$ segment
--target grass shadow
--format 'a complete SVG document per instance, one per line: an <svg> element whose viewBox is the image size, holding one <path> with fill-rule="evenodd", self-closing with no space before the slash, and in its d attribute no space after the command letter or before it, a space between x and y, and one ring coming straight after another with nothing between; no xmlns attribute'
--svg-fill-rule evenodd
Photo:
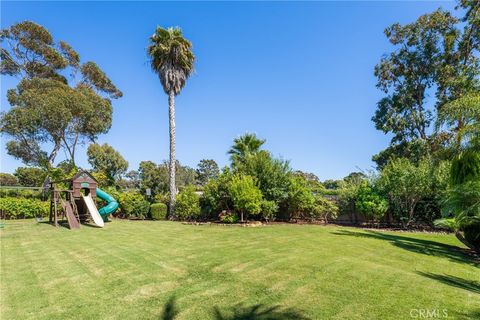
<svg viewBox="0 0 480 320"><path fill-rule="evenodd" d="M422 272L416 272L420 275L440 282L448 285L462 289L478 294L480 294L480 282L472 280L468 280L458 277L450 275L445 275Z"/></svg>
<svg viewBox="0 0 480 320"><path fill-rule="evenodd" d="M394 246L413 252L434 256L443 257L456 262L471 264L476 266L480 266L479 261L476 261L475 257L470 250L461 248L457 246L450 245L434 241L414 238L402 235L381 233L381 232L367 230L360 232L355 232L346 230L331 232L335 235L348 236L377 239L388 241Z"/></svg>
<svg viewBox="0 0 480 320"><path fill-rule="evenodd" d="M218 307L214 307L213 311L214 315L213 319L218 320L305 320L309 319L300 312L291 308L283 309L279 306L270 307L260 304L258 304L246 307L240 304L239 304L222 312ZM161 320L174 320L178 314L179 311L176 305L176 298L172 295L164 305L162 313L159 318Z"/></svg>
<svg viewBox="0 0 480 320"><path fill-rule="evenodd" d="M222 313L218 307L214 307L215 320L296 320L309 319L297 310L290 308L286 309L282 309L278 306L269 307L261 304L257 304L255 305L246 307L241 305L236 305L235 307L231 308L224 313Z"/></svg>
<svg viewBox="0 0 480 320"><path fill-rule="evenodd" d="M171 320L175 319L175 318L179 312L177 307L176 304L176 298L173 296L168 299L168 300L164 307L163 311L159 319L164 320Z"/></svg>

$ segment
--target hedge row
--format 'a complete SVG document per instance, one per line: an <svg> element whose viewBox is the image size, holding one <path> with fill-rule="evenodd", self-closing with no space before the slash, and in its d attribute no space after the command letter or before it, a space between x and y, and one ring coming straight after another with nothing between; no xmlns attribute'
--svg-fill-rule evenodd
<svg viewBox="0 0 480 320"><path fill-rule="evenodd" d="M49 201L41 201L37 199L18 198L8 197L4 198L0 198L0 210L4 218L9 219L27 218L42 217L47 217L49 213Z"/></svg>

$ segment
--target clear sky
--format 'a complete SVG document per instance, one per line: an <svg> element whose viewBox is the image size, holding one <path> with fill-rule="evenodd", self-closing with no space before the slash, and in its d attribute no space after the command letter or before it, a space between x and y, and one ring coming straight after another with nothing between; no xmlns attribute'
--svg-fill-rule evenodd
<svg viewBox="0 0 480 320"><path fill-rule="evenodd" d="M177 158L184 164L194 167L202 157L214 159L222 166L228 164L227 152L233 138L248 131L267 139L266 148L275 155L290 161L293 168L314 173L322 179L343 177L354 170L372 168L371 156L388 146L389 137L375 130L371 117L382 94L375 86L374 67L384 53L392 49L383 34L384 28L395 22L406 23L414 21L418 16L438 8L453 9L455 3L450 1L405 2L208 2L182 3L154 2L71 2L9 2L1 1L1 28L25 20L30 20L45 26L57 40L65 40L79 53L83 61L94 60L124 93L123 98L114 101L113 125L109 133L98 138L100 143L108 142L130 162L130 169L137 169L139 161L148 160L158 162L168 158L168 118L167 99L155 74L151 71L146 53L149 37L157 26L181 26L187 39L192 40L196 61L196 70L177 100ZM11 172L22 163L6 154L2 137L1 156L1 171ZM7 111L6 90L16 85L17 79L1 76L1 109ZM88 168L84 147L78 150L78 165Z"/></svg>

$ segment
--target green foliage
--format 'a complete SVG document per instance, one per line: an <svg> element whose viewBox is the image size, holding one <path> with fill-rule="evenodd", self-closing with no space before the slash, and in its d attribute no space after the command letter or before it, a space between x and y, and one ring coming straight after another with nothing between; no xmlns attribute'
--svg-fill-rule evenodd
<svg viewBox="0 0 480 320"><path fill-rule="evenodd" d="M8 197L0 197L0 211L2 211L7 219L28 218L40 217L44 217L48 216L50 207L48 201L41 201L37 199L18 198Z"/></svg>
<svg viewBox="0 0 480 320"><path fill-rule="evenodd" d="M239 221L238 215L237 215L233 213L228 213L220 215L220 221L223 223L230 223L228 224L238 223Z"/></svg>
<svg viewBox="0 0 480 320"><path fill-rule="evenodd" d="M263 197L261 192L256 185L254 180L251 176L241 175L234 175L228 186L228 190L234 206L235 210L240 213L242 222L248 215L256 215L260 213L262 208L262 203Z"/></svg>
<svg viewBox="0 0 480 320"><path fill-rule="evenodd" d="M33 190L18 189L6 188L0 188L0 197L4 198L9 197L21 198L42 200L44 197L43 191Z"/></svg>
<svg viewBox="0 0 480 320"><path fill-rule="evenodd" d="M1 73L22 78L16 88L8 90L7 97L10 104L15 107L2 114L0 120L0 131L11 139L6 145L7 152L27 164L48 168L52 167L55 159L62 148L74 164L76 147L84 142L95 140L99 135L108 131L111 125L112 115L112 107L110 98L119 98L122 94L92 61L81 65L78 54L65 42L55 43L51 35L44 27L29 21L24 21L2 30ZM48 146L49 150L42 150Z"/></svg>
<svg viewBox="0 0 480 320"><path fill-rule="evenodd" d="M462 184L469 181L480 180L480 152L476 150L472 149L468 149L463 151L453 159L451 169L451 184L456 185Z"/></svg>
<svg viewBox="0 0 480 320"><path fill-rule="evenodd" d="M278 211L279 207L275 201L273 201L263 200L261 204L261 213L263 218L267 221L273 220L275 219L275 215Z"/></svg>
<svg viewBox="0 0 480 320"><path fill-rule="evenodd" d="M152 196L154 197L158 194L163 194L169 192L169 187L168 183L169 179L169 173L168 175L169 168L167 160L159 164L157 164L151 161L142 161L139 166L138 175L141 193L144 193L147 188L151 189ZM182 166L177 160L176 165L176 186L180 189L188 185L195 183L196 178L196 174L195 170L187 166Z"/></svg>
<svg viewBox="0 0 480 320"><path fill-rule="evenodd" d="M379 220L384 216L387 211L389 207L388 201L375 192L369 184L365 180L360 187L358 191L357 197L355 205L357 209L367 217L375 220Z"/></svg>
<svg viewBox="0 0 480 320"><path fill-rule="evenodd" d="M127 217L135 217L143 219L147 217L150 209L150 203L144 199L140 193L132 191L127 191L119 194L118 199L120 207L121 213Z"/></svg>
<svg viewBox="0 0 480 320"><path fill-rule="evenodd" d="M216 179L220 173L220 171L218 165L214 160L210 159L202 159L198 164L196 169L197 183L202 186L206 185L210 179Z"/></svg>
<svg viewBox="0 0 480 320"><path fill-rule="evenodd" d="M288 162L273 158L269 152L263 150L261 151L248 153L243 157L241 162L237 161L234 167L235 172L253 177L264 198L270 201L274 201L279 206L284 203L288 196L288 190L290 182L289 178L291 170L289 166Z"/></svg>
<svg viewBox="0 0 480 320"><path fill-rule="evenodd" d="M467 94L459 98L447 103L439 110L436 125L438 131L444 126L448 127L448 131L455 133L455 142L458 148L463 144L469 145L474 140L480 136L480 93L476 90L475 92Z"/></svg>
<svg viewBox="0 0 480 320"><path fill-rule="evenodd" d="M232 167L234 167L239 163L243 162L243 161L247 155L256 153L260 151L261 146L265 143L265 139L259 139L255 134L251 133L247 133L243 135L234 139L234 143L228 152L230 154L230 158L232 163Z"/></svg>
<svg viewBox="0 0 480 320"><path fill-rule="evenodd" d="M178 194L175 205L175 213L179 220L195 220L199 218L201 213L200 202L199 196L195 192L195 186L187 186Z"/></svg>
<svg viewBox="0 0 480 320"><path fill-rule="evenodd" d="M317 195L315 198L315 204L312 213L312 218L316 218L318 217L322 218L325 223L328 223L328 220L337 218L338 212L339 212L339 208L335 202L326 198L325 197L321 195Z"/></svg>
<svg viewBox="0 0 480 320"><path fill-rule="evenodd" d="M216 219L219 213L225 210L229 211L229 210L233 209L233 204L230 196L228 187L233 177L233 175L227 166L223 171L217 179L213 179L208 181L203 190L203 194L200 200L202 211L206 216L206 218L212 219Z"/></svg>
<svg viewBox="0 0 480 320"><path fill-rule="evenodd" d="M167 216L167 205L163 203L154 203L150 205L150 215L153 220L165 220Z"/></svg>
<svg viewBox="0 0 480 320"><path fill-rule="evenodd" d="M480 219L476 221L463 226L462 229L464 236L465 240L469 245L470 247L474 249L478 252L480 252Z"/></svg>
<svg viewBox="0 0 480 320"><path fill-rule="evenodd" d="M315 208L315 197L310 188L307 180L300 176L291 176L290 181L288 192L288 197L286 202L287 206L287 210L290 218L305 218L309 216L314 212Z"/></svg>
<svg viewBox="0 0 480 320"><path fill-rule="evenodd" d="M391 146L374 157L374 161L382 168L391 160L398 158L407 158L416 164L424 157L436 154L444 159L451 158L445 152L450 152L450 147L459 148L462 143L470 143L474 137L479 137L480 130L479 123L480 115L478 107L479 98L478 94L480 85L479 78L480 72L478 55L480 51L478 20L480 9L477 1L461 0L457 8L464 16L458 19L450 12L439 9L432 13L420 16L415 22L404 25L396 23L385 30L386 36L396 50L385 56L375 68L375 75L378 80L377 87L384 91L386 96L379 101L373 120L377 129L393 135ZM435 120L437 130L433 134L429 134L431 123ZM432 111L429 105L433 102L435 107ZM428 94L433 91L436 95Z"/></svg>
<svg viewBox="0 0 480 320"><path fill-rule="evenodd" d="M403 158L393 160L387 164L380 174L378 181L378 186L382 193L386 195L390 203L396 211L399 216L408 223L413 222L414 218L415 207L420 200L430 195L432 190L431 167L431 162L425 158L416 165Z"/></svg>
<svg viewBox="0 0 480 320"><path fill-rule="evenodd" d="M182 30L178 27L165 29L157 26L154 34L150 38L150 43L147 51L151 59L151 67L159 76L162 86L167 94L171 92L178 96L186 81L193 71L195 57L192 51L192 46L191 42L184 38L182 34Z"/></svg>
<svg viewBox="0 0 480 320"><path fill-rule="evenodd" d="M46 171L40 168L34 167L18 167L15 171L14 175L18 180L19 184L26 187L38 187L43 186L47 173Z"/></svg>
<svg viewBox="0 0 480 320"><path fill-rule="evenodd" d="M339 189L341 181L342 180L338 180L328 179L322 182L322 183L325 188L330 190L334 190Z"/></svg>
<svg viewBox="0 0 480 320"><path fill-rule="evenodd" d="M102 145L95 143L90 144L87 150L88 161L92 167L95 172L101 173L105 175L107 179L109 185L114 185L116 180L120 178L127 171L128 167L128 163L121 155L121 154L112 147L106 143Z"/></svg>
<svg viewBox="0 0 480 320"><path fill-rule="evenodd" d="M0 186L17 186L19 183L16 177L16 176L13 175L8 173L0 173Z"/></svg>

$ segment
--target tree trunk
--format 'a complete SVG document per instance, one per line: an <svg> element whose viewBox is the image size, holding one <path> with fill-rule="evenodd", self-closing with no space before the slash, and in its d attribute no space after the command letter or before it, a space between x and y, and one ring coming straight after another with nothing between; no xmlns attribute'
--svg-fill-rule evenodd
<svg viewBox="0 0 480 320"><path fill-rule="evenodd" d="M175 198L176 194L175 177L176 164L175 161L175 100L175 95L172 89L169 93L169 129L170 147L169 170L169 189L170 193L169 206L169 216L171 220L176 220L175 209Z"/></svg>
<svg viewBox="0 0 480 320"><path fill-rule="evenodd" d="M61 143L59 140L57 143L56 141L54 148L50 154L48 158L48 163L52 168L54 163L54 162L59 150L60 150L61 144Z"/></svg>

